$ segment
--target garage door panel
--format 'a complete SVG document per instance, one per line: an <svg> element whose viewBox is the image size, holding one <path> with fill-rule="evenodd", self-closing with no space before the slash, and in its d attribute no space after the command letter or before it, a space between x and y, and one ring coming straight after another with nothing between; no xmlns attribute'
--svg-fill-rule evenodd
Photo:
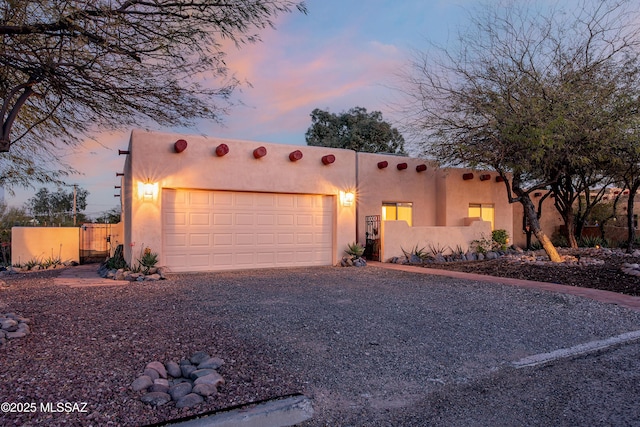
<svg viewBox="0 0 640 427"><path fill-rule="evenodd" d="M189 225L196 226L206 226L210 225L210 218L209 213L197 212L195 213L190 213L189 216Z"/></svg>
<svg viewBox="0 0 640 427"><path fill-rule="evenodd" d="M245 246L249 245L251 246L255 245L255 234L239 233L237 234L236 235L236 244Z"/></svg>
<svg viewBox="0 0 640 427"><path fill-rule="evenodd" d="M235 223L236 225L245 226L250 225L248 226L254 225L254 215L253 213L249 213L247 214L243 213L241 214L236 214L235 217Z"/></svg>
<svg viewBox="0 0 640 427"><path fill-rule="evenodd" d="M214 226L221 225L232 225L233 223L233 215L229 213L214 213L213 216L213 224Z"/></svg>
<svg viewBox="0 0 640 427"><path fill-rule="evenodd" d="M264 193L250 193L192 190L167 190L163 191L163 251L164 261L174 271L204 271L262 267L318 265L330 265L332 261L332 223L334 202L332 196Z"/></svg>
<svg viewBox="0 0 640 427"><path fill-rule="evenodd" d="M189 235L189 242L190 246L202 246L209 247L211 244L210 240L210 236L207 232L207 234L202 234L194 233Z"/></svg>
<svg viewBox="0 0 640 427"><path fill-rule="evenodd" d="M186 219L187 215L185 213L173 212L169 212L165 213L165 220L167 225L186 225L187 223Z"/></svg>
<svg viewBox="0 0 640 427"><path fill-rule="evenodd" d="M281 226L286 226L295 224L294 223L294 214L281 214L279 215L278 216L278 220L277 224Z"/></svg>
<svg viewBox="0 0 640 427"><path fill-rule="evenodd" d="M209 206L210 200L211 195L207 192L190 192L188 198L190 206Z"/></svg>

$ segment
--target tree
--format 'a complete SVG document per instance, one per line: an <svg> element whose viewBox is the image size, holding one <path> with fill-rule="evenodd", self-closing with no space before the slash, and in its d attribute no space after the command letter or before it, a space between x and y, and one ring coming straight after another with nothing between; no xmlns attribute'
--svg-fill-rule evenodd
<svg viewBox="0 0 640 427"><path fill-rule="evenodd" d="M406 154L404 150L404 138L397 129L392 127L389 123L383 120L382 113L378 111L368 113L366 109L361 107L355 107L347 111L337 114L315 108L311 113L312 123L305 135L307 144L311 146L322 146L349 149L361 152L381 153Z"/></svg>
<svg viewBox="0 0 640 427"><path fill-rule="evenodd" d="M65 191L59 187L55 192L51 192L46 188L41 188L33 197L28 200L27 205L30 212L37 221L42 225L48 226L59 225L64 226L77 225L85 220L82 211L86 209L87 204L86 199L89 194L87 190L78 187L70 191Z"/></svg>
<svg viewBox="0 0 640 427"><path fill-rule="evenodd" d="M555 196L563 198L562 213L569 226L573 218L572 201L583 188L576 177L586 177L602 170L617 136L617 128L638 112L637 104L630 102L622 109L616 101L634 87L629 82L640 77L638 55L640 42L633 3L624 1L584 1L580 9L569 11L532 3L501 2L493 7L478 11L471 19L470 32L460 34L458 48L441 48L439 58L424 53L415 60L405 90L412 112L410 125L426 142L425 151L445 163L495 169L504 180L509 201L522 203L530 229L543 246L552 261L561 260L549 237L541 230L536 209L531 200L531 192L551 189Z"/></svg>
<svg viewBox="0 0 640 427"><path fill-rule="evenodd" d="M115 224L119 223L121 219L121 209L118 207L116 207L111 209L100 214L96 220L95 223Z"/></svg>
<svg viewBox="0 0 640 427"><path fill-rule="evenodd" d="M31 162L26 169L40 165L40 171L53 180L60 171L47 175L46 162L59 159L55 150L58 145L75 145L79 137L97 130L136 125L150 120L161 125L191 125L199 118L218 120L226 111L228 98L238 84L224 60L223 43L228 40L237 46L259 41L258 31L273 26L276 17L295 8L306 13L305 3L291 0L231 0L224 2L205 0L7 0L0 3L0 34L3 40L0 50L0 92L2 99L0 110L0 152L12 152L28 159L27 153L34 153L41 162Z"/></svg>
<svg viewBox="0 0 640 427"><path fill-rule="evenodd" d="M1 263L4 265L9 265L11 260L11 245L12 227L17 226L26 226L30 225L30 218L27 213L25 208L9 207L3 202L0 205L0 249Z"/></svg>

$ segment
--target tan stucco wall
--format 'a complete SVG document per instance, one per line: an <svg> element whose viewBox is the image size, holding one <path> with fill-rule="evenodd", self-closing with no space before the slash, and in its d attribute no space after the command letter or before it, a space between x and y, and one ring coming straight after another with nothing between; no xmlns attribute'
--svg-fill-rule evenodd
<svg viewBox="0 0 640 427"><path fill-rule="evenodd" d="M457 226L441 227L437 226L415 227L409 227L405 221L382 221L382 227L383 231L382 238L381 260L386 261L393 257L402 257L404 254L403 250L409 252L416 246L420 249L424 248L428 253L430 248L444 249L444 254L448 254L460 247L465 252L469 249L472 241L481 239L485 236L490 236L491 232L490 222L480 221L472 221L469 226Z"/></svg>
<svg viewBox="0 0 640 427"><path fill-rule="evenodd" d="M12 265L22 265L30 261L41 261L51 259L58 259L63 262L72 261L79 262L79 227L12 227Z"/></svg>
<svg viewBox="0 0 640 427"><path fill-rule="evenodd" d="M504 229L513 237L514 223L512 206L508 200L505 183L496 181L497 172L474 171L469 169L453 168L440 170L438 187L440 211L438 217L438 225L447 226L463 226L469 222L468 213L469 204L493 204L495 210L494 229ZM463 173L473 173L473 179L463 180ZM488 180L480 181L480 176L485 174L490 176Z"/></svg>
<svg viewBox="0 0 640 427"><path fill-rule="evenodd" d="M364 153L357 153L358 169L358 186L357 193L358 215L358 241L364 244L366 238L365 234L366 230L365 217L369 215L380 215L383 202L413 202L413 226L431 226L436 225L436 193L435 166L430 162L424 160L399 156ZM427 171L417 172L416 167L422 164L427 165ZM378 162L387 161L388 166L382 169L378 169ZM400 163L407 163L407 168L403 170L398 170L397 165Z"/></svg>
<svg viewBox="0 0 640 427"><path fill-rule="evenodd" d="M130 153L125 163L123 186L123 196L125 200L125 260L130 263L144 245L159 253L160 264L164 263L162 251L161 220L162 188L242 191L330 195L339 198L340 191L355 190L355 152L347 150L232 140L201 136L151 132L140 130L133 130L129 146ZM347 208L336 202L334 246L334 263L338 262L346 245L355 240L355 204ZM158 195L153 201L145 200L138 196L137 182L148 182L158 183ZM174 144L179 139L187 140L188 147L181 153L175 153ZM221 158L215 154L216 147L223 143L228 145L230 152ZM267 155L259 159L253 158L253 150L263 145L267 150ZM289 154L295 150L302 150L303 158L296 162L290 161ZM335 163L325 166L320 159L327 154L335 155Z"/></svg>

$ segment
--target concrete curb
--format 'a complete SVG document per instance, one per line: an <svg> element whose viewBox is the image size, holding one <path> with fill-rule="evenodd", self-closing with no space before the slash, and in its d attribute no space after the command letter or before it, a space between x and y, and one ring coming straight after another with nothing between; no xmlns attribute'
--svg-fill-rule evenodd
<svg viewBox="0 0 640 427"><path fill-rule="evenodd" d="M173 427L282 427L298 424L309 419L313 416L313 409L310 398L300 395L261 403L243 408L236 409L182 422L164 424Z"/></svg>
<svg viewBox="0 0 640 427"><path fill-rule="evenodd" d="M634 331L622 334L603 340L593 341L568 348L561 349L546 353L543 353L527 357L512 363L516 369L541 365L562 359L565 359L585 354L603 350L617 345L640 340L640 331Z"/></svg>

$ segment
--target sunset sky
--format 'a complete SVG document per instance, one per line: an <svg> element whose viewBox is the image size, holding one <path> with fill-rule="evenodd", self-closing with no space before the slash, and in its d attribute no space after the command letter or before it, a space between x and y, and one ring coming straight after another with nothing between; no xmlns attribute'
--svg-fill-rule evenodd
<svg viewBox="0 0 640 427"><path fill-rule="evenodd" d="M338 113L356 106L364 107L369 111L382 111L385 120L395 120L391 104L398 95L390 87L397 83L397 72L407 64L413 50L426 50L429 41L444 44L454 35L465 16L465 10L480 2L473 0L307 0L308 15L296 12L279 17L276 31L267 30L262 33L262 43L243 47L240 51L231 46L227 51L227 63L238 78L250 82L252 86L245 86L233 98L243 104L234 108L222 127L218 124L202 123L194 129L153 129L267 142L305 145L304 135L310 124L310 113L315 107ZM88 140L84 147L65 159L84 174L69 177L68 184L77 184L90 192L86 214L93 216L119 205L114 186L120 184L115 174L123 169L124 156L118 156L118 149L126 149L131 129L114 129L113 133L100 135L97 142ZM21 206L37 190L19 190L15 197L5 196L8 205Z"/></svg>

